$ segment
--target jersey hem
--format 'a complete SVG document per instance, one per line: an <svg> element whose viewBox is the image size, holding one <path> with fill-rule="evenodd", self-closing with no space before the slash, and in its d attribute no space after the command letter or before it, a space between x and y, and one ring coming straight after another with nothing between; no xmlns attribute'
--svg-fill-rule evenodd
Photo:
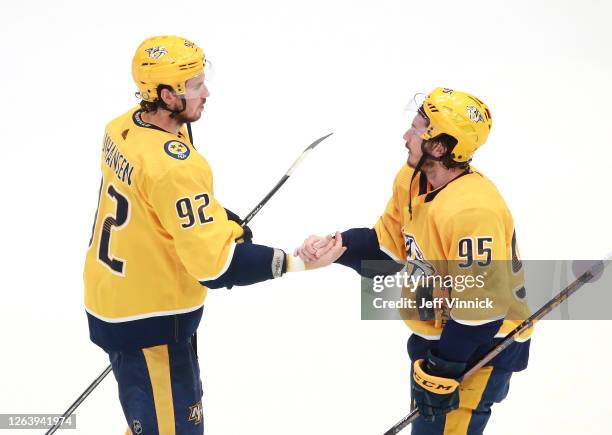
<svg viewBox="0 0 612 435"><path fill-rule="evenodd" d="M203 303L196 306L184 309L164 311L155 312L132 316L112 318L102 316L90 310L89 308L85 307L86 312L98 319L108 323L119 323L150 318L164 316L180 314L184 314L193 312L203 307L204 303Z"/></svg>
<svg viewBox="0 0 612 435"><path fill-rule="evenodd" d="M456 319L451 312L450 318L457 323L468 326L480 326L489 323L495 322L501 320L505 318L503 315L490 319L475 321L469 321Z"/></svg>

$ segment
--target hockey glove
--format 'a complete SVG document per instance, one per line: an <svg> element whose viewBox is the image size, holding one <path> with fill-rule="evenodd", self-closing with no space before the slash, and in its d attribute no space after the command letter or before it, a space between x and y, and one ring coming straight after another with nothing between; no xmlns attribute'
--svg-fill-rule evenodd
<svg viewBox="0 0 612 435"><path fill-rule="evenodd" d="M244 232L242 236L236 239L236 243L252 243L253 235L251 229L247 226L249 225L245 225L241 228L243 228ZM226 208L225 210L227 215L228 220L236 222L239 225L241 225L242 220L237 214Z"/></svg>
<svg viewBox="0 0 612 435"><path fill-rule="evenodd" d="M433 421L435 416L441 416L459 407L459 383L455 379L461 375L466 367L466 363L457 363L444 360L434 355L430 349L426 360L421 359L414 362L413 371L413 376L411 382L411 393L413 406L417 407L422 417L429 421Z"/></svg>

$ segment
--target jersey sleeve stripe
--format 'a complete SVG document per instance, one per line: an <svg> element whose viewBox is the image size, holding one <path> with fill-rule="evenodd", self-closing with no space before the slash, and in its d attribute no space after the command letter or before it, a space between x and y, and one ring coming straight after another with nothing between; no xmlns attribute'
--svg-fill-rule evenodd
<svg viewBox="0 0 612 435"><path fill-rule="evenodd" d="M379 242L379 249L395 261L399 263L403 263L403 260L398 257L394 254L392 250L388 249L381 244Z"/></svg>

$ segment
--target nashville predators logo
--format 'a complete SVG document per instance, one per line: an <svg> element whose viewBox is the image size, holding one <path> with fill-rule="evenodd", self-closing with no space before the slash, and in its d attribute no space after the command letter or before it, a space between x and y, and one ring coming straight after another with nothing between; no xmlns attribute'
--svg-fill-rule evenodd
<svg viewBox="0 0 612 435"><path fill-rule="evenodd" d="M409 260L425 260L423 253L421 249L417 243L415 237L411 234L404 234L405 245L406 251L406 258Z"/></svg>
<svg viewBox="0 0 612 435"><path fill-rule="evenodd" d="M201 401L200 401L195 404L189 407L189 414L188 421L192 422L196 425L200 424L202 422L203 414L202 404Z"/></svg>
<svg viewBox="0 0 612 435"><path fill-rule="evenodd" d="M435 268L428 262L426 260L422 250L417 243L415 237L411 234L404 234L406 253L406 272L411 275L419 276L423 274L427 276L431 275L435 272Z"/></svg>
<svg viewBox="0 0 612 435"><path fill-rule="evenodd" d="M190 153L190 149L186 145L181 142L175 140L171 140L164 144L164 149L167 154L176 159L181 160L186 160Z"/></svg>
<svg viewBox="0 0 612 435"><path fill-rule="evenodd" d="M156 60L168 53L168 51L162 46L155 46L144 50L148 53L149 57Z"/></svg>
<svg viewBox="0 0 612 435"><path fill-rule="evenodd" d="M484 118L480 112L476 107L472 106L467 106L467 113L471 121L475 123L480 122L484 122Z"/></svg>

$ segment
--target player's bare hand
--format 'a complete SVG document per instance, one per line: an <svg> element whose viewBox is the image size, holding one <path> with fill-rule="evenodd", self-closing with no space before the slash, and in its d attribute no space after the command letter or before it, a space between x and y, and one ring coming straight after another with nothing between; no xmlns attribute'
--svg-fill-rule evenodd
<svg viewBox="0 0 612 435"><path fill-rule="evenodd" d="M327 252L333 248L335 240L335 235L331 234L333 235L328 235L320 240L314 243L315 252L316 258L320 258L328 253Z"/></svg>
<svg viewBox="0 0 612 435"><path fill-rule="evenodd" d="M327 249L325 253L320 255L317 259L306 263L306 269L310 270L325 267L335 262L348 249L342 245L342 237L340 232L336 232L335 237L327 236L332 240L328 243L332 246ZM326 237L325 240L329 240Z"/></svg>
<svg viewBox="0 0 612 435"><path fill-rule="evenodd" d="M310 235L301 246L295 249L294 256L298 256L306 263L317 260L322 255L326 254L333 245L333 237L329 235L321 237L323 236Z"/></svg>

